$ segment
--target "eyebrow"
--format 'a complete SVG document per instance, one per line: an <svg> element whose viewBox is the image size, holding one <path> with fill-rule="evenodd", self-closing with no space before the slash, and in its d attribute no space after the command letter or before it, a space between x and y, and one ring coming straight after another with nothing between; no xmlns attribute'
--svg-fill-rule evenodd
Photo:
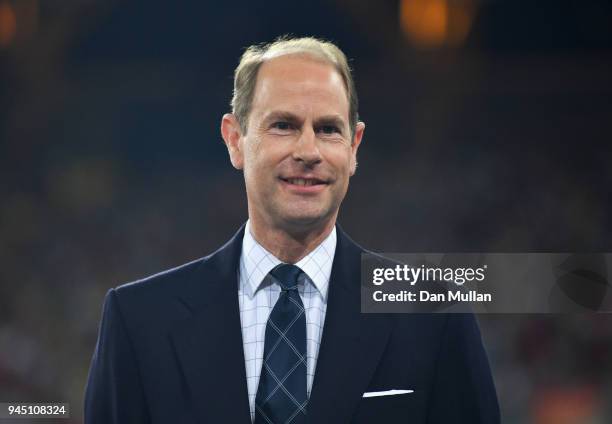
<svg viewBox="0 0 612 424"><path fill-rule="evenodd" d="M296 115L290 112L282 111L272 111L264 120L264 122L269 123L279 120L281 121L285 121L289 122L293 124L300 123L301 119Z"/></svg>
<svg viewBox="0 0 612 424"><path fill-rule="evenodd" d="M301 125L303 120L296 115L290 112L286 111L272 111L264 120L265 123L270 123L279 120L286 121L295 125ZM314 126L317 127L325 126L329 125L338 127L343 133L346 129L346 125L344 121L340 116L336 115L325 115L314 120Z"/></svg>

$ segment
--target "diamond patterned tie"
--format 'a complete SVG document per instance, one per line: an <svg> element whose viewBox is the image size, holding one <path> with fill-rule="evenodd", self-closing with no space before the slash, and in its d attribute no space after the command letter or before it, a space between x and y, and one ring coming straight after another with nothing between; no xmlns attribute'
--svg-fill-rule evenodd
<svg viewBox="0 0 612 424"><path fill-rule="evenodd" d="M306 323L304 307L298 291L298 276L303 273L300 268L289 264L280 264L269 273L281 287L282 291L268 319L266 326L263 363L255 403L256 408L254 424L298 424L305 423L307 398L307 389L306 376L307 372L306 351Z"/></svg>

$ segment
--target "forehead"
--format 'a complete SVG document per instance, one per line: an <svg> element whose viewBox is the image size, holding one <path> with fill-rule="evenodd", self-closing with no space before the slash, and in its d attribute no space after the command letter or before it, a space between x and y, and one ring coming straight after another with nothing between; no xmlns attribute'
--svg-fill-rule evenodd
<svg viewBox="0 0 612 424"><path fill-rule="evenodd" d="M290 54L268 60L261 65L258 74L252 106L252 113L263 113L270 109L286 109L293 112L312 112L314 107L318 112L339 114L348 120L348 101L347 92L342 77L332 64L304 55Z"/></svg>

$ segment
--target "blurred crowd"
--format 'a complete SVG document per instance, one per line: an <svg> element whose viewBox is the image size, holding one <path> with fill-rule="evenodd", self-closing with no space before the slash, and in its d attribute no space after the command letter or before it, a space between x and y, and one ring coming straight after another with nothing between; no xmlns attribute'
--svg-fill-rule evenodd
<svg viewBox="0 0 612 424"><path fill-rule="evenodd" d="M57 2L0 0L0 345L0 401L70 401L74 423L80 422L83 391L96 339L103 297L109 288L206 255L230 237L247 218L242 174L232 169L217 132L221 115L228 110L233 71L243 47L289 32L333 38L352 58L366 131L355 176L338 221L356 241L373 250L385 252L612 252L609 190L612 180L608 164L611 156L612 29L599 23L612 15L612 8L601 2L585 2L578 12L566 6L554 10L522 9L511 1L395 1L374 7L363 1L316 1L284 22L289 6L274 1L259 9L245 1L232 16L228 6L192 5L181 11L161 2ZM499 393L505 423L605 423L612 419L612 316L586 315L483 315L479 317ZM446 15L450 26L445 39L426 25L414 28L414 15L430 7ZM230 20L239 30L215 38Z"/></svg>

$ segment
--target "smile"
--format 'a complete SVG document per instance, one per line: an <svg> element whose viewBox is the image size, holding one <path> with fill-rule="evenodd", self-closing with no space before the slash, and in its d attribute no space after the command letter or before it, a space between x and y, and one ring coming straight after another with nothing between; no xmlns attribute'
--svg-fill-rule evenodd
<svg viewBox="0 0 612 424"><path fill-rule="evenodd" d="M288 183L293 185L304 186L310 186L315 185L326 184L324 181L316 179L310 178L280 178L284 181Z"/></svg>
<svg viewBox="0 0 612 424"><path fill-rule="evenodd" d="M287 188L291 192L298 194L313 194L318 193L325 189L329 184L329 182L316 178L311 178L289 177L287 178L279 177L280 181L281 181L283 186Z"/></svg>

